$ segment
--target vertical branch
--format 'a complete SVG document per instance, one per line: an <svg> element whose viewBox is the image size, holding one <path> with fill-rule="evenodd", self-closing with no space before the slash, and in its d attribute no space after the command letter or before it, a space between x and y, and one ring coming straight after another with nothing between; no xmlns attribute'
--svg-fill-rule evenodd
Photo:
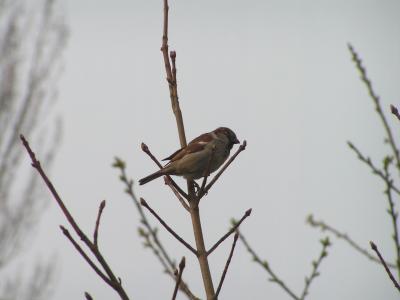
<svg viewBox="0 0 400 300"><path fill-rule="evenodd" d="M377 112L382 122L384 128L386 132L389 144L392 149L394 156L396 160L396 167L400 172L400 154L392 133L391 129L387 121L382 109L380 101L380 97L377 95L373 89L372 84L370 80L367 76L366 70L362 64L362 60L359 57L357 53L352 46L353 45L348 44L349 51L351 52L352 58L356 65L356 66L360 73L361 79L365 84L368 90L368 92L374 103L376 112Z"/></svg>
<svg viewBox="0 0 400 300"><path fill-rule="evenodd" d="M185 147L187 144L182 115L179 104L178 97L176 75L176 52L171 52L171 58L173 62L173 68L171 67L170 58L168 54L168 12L169 8L168 4L168 0L164 0L164 10L163 33L161 50L163 55L169 89L172 108L176 119L181 147ZM205 246L201 224L199 209L195 194L193 181L189 180L187 182L189 199L190 211L192 223L196 244L199 264L207 297L207 299L213 299L215 294Z"/></svg>
<svg viewBox="0 0 400 300"><path fill-rule="evenodd" d="M164 0L164 10L163 33L161 50L163 54L164 61L167 78L166 78L169 86L170 96L172 108L175 116L178 130L181 147L185 147L187 145L185 132L182 114L180 108L178 98L177 85L176 78L174 78L169 57L168 52L168 12L169 8L168 4L168 0ZM175 62L176 56L176 52L172 52L170 57L173 57L174 63L174 74L176 74Z"/></svg>

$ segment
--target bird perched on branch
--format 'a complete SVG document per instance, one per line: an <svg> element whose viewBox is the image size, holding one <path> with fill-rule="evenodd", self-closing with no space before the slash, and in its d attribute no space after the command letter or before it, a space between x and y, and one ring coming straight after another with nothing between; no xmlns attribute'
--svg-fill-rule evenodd
<svg viewBox="0 0 400 300"><path fill-rule="evenodd" d="M187 179L197 179L210 174L218 169L225 161L229 157L230 151L234 144L238 144L239 142L234 132L230 129L226 127L220 127L213 131L202 134L193 140L185 147L178 150L168 157L163 161L170 160L161 170L139 180L139 184L142 185L147 183L159 177L166 175L175 175L182 176ZM209 170L209 174L205 173Z"/></svg>

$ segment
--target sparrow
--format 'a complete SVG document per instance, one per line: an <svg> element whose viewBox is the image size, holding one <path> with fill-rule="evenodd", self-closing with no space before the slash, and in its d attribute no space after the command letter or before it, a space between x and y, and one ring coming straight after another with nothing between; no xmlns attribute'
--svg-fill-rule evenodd
<svg viewBox="0 0 400 300"><path fill-rule="evenodd" d="M220 127L212 131L201 135L194 139L185 147L178 150L163 160L164 161L169 161L162 169L139 180L139 184L142 185L147 183L159 177L166 175L173 175L182 176L187 179L198 179L205 176L209 164L209 172L210 174L218 169L227 159L234 144L238 144L239 142L234 132L230 129L226 127ZM212 154L212 160L209 159Z"/></svg>

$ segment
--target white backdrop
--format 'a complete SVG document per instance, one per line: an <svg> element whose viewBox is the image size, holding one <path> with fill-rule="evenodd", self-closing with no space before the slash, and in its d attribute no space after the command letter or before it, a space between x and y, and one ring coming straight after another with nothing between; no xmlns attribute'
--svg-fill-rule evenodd
<svg viewBox="0 0 400 300"><path fill-rule="evenodd" d="M210 245L226 231L231 217L239 218L247 208L253 208L253 215L242 225L242 231L258 252L294 291L301 293L305 276L311 272L311 261L319 255L321 233L304 224L309 212L346 232L365 247L374 239L387 258L394 259L391 222L385 211L387 204L382 192L384 187L345 145L349 139L379 163L387 149L382 143L383 132L370 100L351 59L345 43L351 42L364 60L369 74L385 108L391 103L399 104L400 50L400 6L397 1L178 1L171 1L170 20L170 49L177 50L178 88L188 139L220 126L230 126L241 140L248 140L248 149L242 153L201 204L206 243ZM172 297L173 284L150 251L144 249L137 233L138 215L111 165L114 156L118 155L127 161L129 174L136 180L155 170L155 165L140 151L140 142L146 142L157 157L163 158L179 146L174 117L171 110L161 53L162 1L126 0L96 0L86 1L70 0L66 6L71 36L65 56L65 70L61 84L58 108L64 118L64 139L52 173L52 179L67 205L85 230L92 232L99 202L105 198L107 202L100 231L100 244L107 258L133 299L164 299ZM356 253L341 241L332 238L334 244L321 268L321 275L311 287L308 299L397 299L397 293L381 267ZM88 266L59 231L58 225L67 223L53 202L45 215L33 247L40 256L58 254L59 266L54 299L83 299L83 291L89 291L96 300L118 298ZM252 260L239 242L221 294L222 299L290 299L278 286L268 281L268 275ZM142 187L134 186L137 194L143 197L186 239L193 242L190 220L168 189L159 180ZM161 239L178 260L183 254L188 259L184 277L196 294L204 297L197 260L160 227ZM219 278L231 245L229 240L210 258L214 277ZM395 134L400 125L391 118Z"/></svg>

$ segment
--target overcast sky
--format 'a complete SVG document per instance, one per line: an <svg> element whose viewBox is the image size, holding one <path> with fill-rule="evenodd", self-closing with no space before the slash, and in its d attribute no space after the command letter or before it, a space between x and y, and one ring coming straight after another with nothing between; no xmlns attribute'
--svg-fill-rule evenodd
<svg viewBox="0 0 400 300"><path fill-rule="evenodd" d="M239 218L250 206L254 214L240 227L257 252L290 287L298 293L302 290L305 276L311 272L311 261L319 255L322 233L305 225L306 216L311 213L350 235L365 248L373 239L388 260L394 261L394 246L391 240L392 228L386 212L387 202L382 192L384 187L345 145L349 139L378 163L388 150L383 144L383 131L365 87L360 81L346 45L351 42L364 61L370 77L386 111L390 103L400 104L400 4L396 1L257 1L190 1L176 0L170 4L170 48L177 51L178 87L188 140L222 125L234 130L240 140L247 139L248 146L201 203L202 221L207 246L212 244L227 230L231 217ZM133 299L166 299L172 296L173 282L164 274L156 258L143 245L137 234L138 215L111 165L115 154L127 161L129 176L136 180L156 170L155 165L140 151L140 142L145 141L157 157L162 158L173 152L179 145L175 121L171 109L161 53L162 1L146 0L69 0L65 8L70 30L70 39L64 56L65 69L61 82L57 111L61 113L64 123L64 137L51 177L67 205L83 228L91 235L99 202L106 198L107 203L100 231L100 244L106 257ZM398 295L381 266L356 253L343 242L333 238L328 258L323 262L320 275L311 287L308 299L397 299ZM42 256L57 253L59 264L54 299L83 299L83 291L89 291L96 300L119 298L88 266L59 231L58 225L67 223L53 202L44 216L34 247ZM290 299L278 286L268 281L269 275L253 262L242 245L238 244L221 295L221 299ZM136 193L146 199L186 240L193 243L190 218L160 179L141 187L135 186ZM196 295L204 297L197 260L160 227L161 240L177 260L185 254L188 262L183 276ZM210 259L214 280L220 277L231 243L229 239ZM395 133L399 131L399 123L389 116Z"/></svg>

